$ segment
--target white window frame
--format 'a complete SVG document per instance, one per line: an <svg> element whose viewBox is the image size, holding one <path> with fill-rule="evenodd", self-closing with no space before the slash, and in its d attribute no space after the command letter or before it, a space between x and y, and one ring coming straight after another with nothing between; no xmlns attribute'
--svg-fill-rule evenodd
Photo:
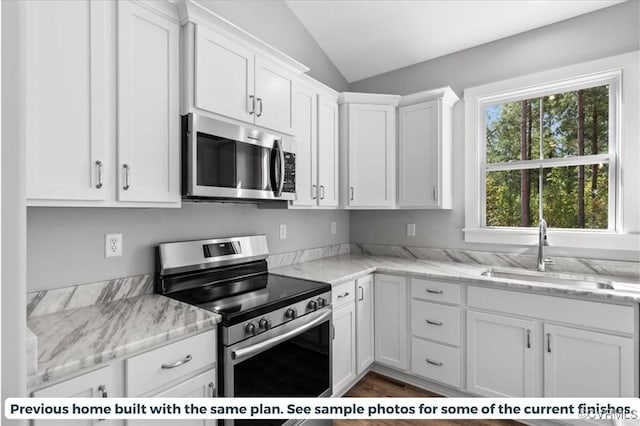
<svg viewBox="0 0 640 426"><path fill-rule="evenodd" d="M609 160L609 229L567 229L553 228L548 231L550 244L565 247L597 248L640 251L639 220L629 217L626 224L624 212L634 207L637 216L640 206L637 196L633 196L631 202L624 209L625 197L629 196L630 186L623 190L624 177L635 179L635 191L640 184L640 173L631 171L622 176L623 163L621 153L625 151L624 138L631 143L640 141L639 125L623 118L625 111L631 117L638 111L639 97L631 83L629 90L622 83L633 78L639 79L639 52L627 54L489 84L468 89L464 91L465 107L465 231L465 242L528 245L537 244L537 228L511 227L486 227L485 184L487 170L486 157L486 106L545 96L578 89L606 85L610 85L609 112L609 153L596 156ZM576 156L569 159L528 160L527 164L537 160L540 164L577 165ZM490 170L503 169L519 169L523 161L515 161L511 165L489 166ZM636 147L628 150L632 156L640 152ZM629 162L627 168L632 167L637 162Z"/></svg>

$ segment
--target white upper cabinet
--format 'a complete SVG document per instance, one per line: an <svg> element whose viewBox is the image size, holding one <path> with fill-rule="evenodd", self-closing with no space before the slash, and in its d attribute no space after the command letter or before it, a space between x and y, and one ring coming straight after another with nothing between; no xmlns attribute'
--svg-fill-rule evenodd
<svg viewBox="0 0 640 426"><path fill-rule="evenodd" d="M299 74L306 72L308 68L195 2L177 2L178 11L185 23L182 30L183 42L183 96L181 114L198 113L222 117L262 127L284 134L293 134L293 120L294 82Z"/></svg>
<svg viewBox="0 0 640 426"><path fill-rule="evenodd" d="M195 82L194 101L197 108L216 113L243 121L253 122L253 112L255 108L254 89L254 52L238 43L215 32L202 25L198 25L196 29Z"/></svg>
<svg viewBox="0 0 640 426"><path fill-rule="evenodd" d="M326 207L337 207L339 202L339 187L338 172L339 168L338 121L338 106L335 95L326 95L320 94L318 98L318 186L318 205Z"/></svg>
<svg viewBox="0 0 640 426"><path fill-rule="evenodd" d="M22 3L26 18L24 27L26 72L24 79L26 94L25 123L27 170L27 205L70 206L151 206L176 207L180 206L179 143L179 30L175 5L168 2L141 3L125 1L79 1L31 1Z"/></svg>
<svg viewBox="0 0 640 426"><path fill-rule="evenodd" d="M396 105L399 97L391 95L375 95L344 93L340 97L340 125L342 137L341 160L341 205L348 209L355 208L373 208L377 209L394 208L396 203Z"/></svg>
<svg viewBox="0 0 640 426"><path fill-rule="evenodd" d="M255 124L264 127L288 134L292 134L292 104L293 78L291 73L287 69L273 61L256 54L255 61L255 111L253 115L255 116Z"/></svg>
<svg viewBox="0 0 640 426"><path fill-rule="evenodd" d="M291 208L334 208L338 206L338 114L337 93L308 77L304 76L294 85L293 108L294 125L293 129L296 139L296 200L291 202Z"/></svg>
<svg viewBox="0 0 640 426"><path fill-rule="evenodd" d="M109 83L107 79L109 61L107 56L109 31L107 16L108 2L74 1L34 1L24 2L26 22L25 37L26 73L25 77L26 99L26 112L25 121L27 166L26 187L27 198L45 200L107 200L108 192L105 183L107 168L115 169L114 165L107 156L107 145L111 143L107 129L109 123Z"/></svg>
<svg viewBox="0 0 640 426"><path fill-rule="evenodd" d="M119 168L118 201L164 202L180 202L180 164L179 69L179 29L178 24L140 5L126 1L118 2L118 152Z"/></svg>
<svg viewBox="0 0 640 426"><path fill-rule="evenodd" d="M405 96L400 100L398 112L399 121L398 164L398 207L418 209L452 209L452 110L459 97L449 88L443 88Z"/></svg>

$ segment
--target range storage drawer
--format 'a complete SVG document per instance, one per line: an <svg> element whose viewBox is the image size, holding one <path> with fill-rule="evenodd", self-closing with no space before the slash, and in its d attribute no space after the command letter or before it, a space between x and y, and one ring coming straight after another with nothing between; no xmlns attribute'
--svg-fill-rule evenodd
<svg viewBox="0 0 640 426"><path fill-rule="evenodd" d="M459 349L435 343L429 342L416 338L412 338L412 364L411 371L415 374L423 377L441 382L457 388L460 388L460 353Z"/></svg>
<svg viewBox="0 0 640 426"><path fill-rule="evenodd" d="M126 396L131 397L141 396L141 395L189 375L208 366L212 366L216 360L216 331L212 330L142 354L129 358L125 361L126 369Z"/></svg>
<svg viewBox="0 0 640 426"><path fill-rule="evenodd" d="M458 307L449 306L416 300L413 300L411 313L412 317L412 335L453 345L458 346L460 338L460 311Z"/></svg>
<svg viewBox="0 0 640 426"><path fill-rule="evenodd" d="M412 298L438 302L445 303L456 304L460 304L460 286L457 284L411 278L411 286Z"/></svg>
<svg viewBox="0 0 640 426"><path fill-rule="evenodd" d="M354 303L355 299L355 281L351 281L346 283L335 286L332 289L332 304L334 310L342 306L346 305L350 303Z"/></svg>

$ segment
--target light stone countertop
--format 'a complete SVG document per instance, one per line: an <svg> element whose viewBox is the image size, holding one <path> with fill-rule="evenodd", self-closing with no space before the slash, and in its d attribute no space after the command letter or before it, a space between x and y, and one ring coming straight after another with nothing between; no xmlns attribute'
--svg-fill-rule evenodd
<svg viewBox="0 0 640 426"><path fill-rule="evenodd" d="M37 336L38 356L37 372L27 377L27 386L30 391L43 387L49 381L64 377L102 363L131 354L161 346L175 340L210 329L215 328L220 319L219 315L160 295L146 294L53 313L29 317L27 326Z"/></svg>
<svg viewBox="0 0 640 426"><path fill-rule="evenodd" d="M619 303L640 303L640 283L609 277L590 275L594 279L604 279L612 281L614 286L619 282L621 287L629 288L629 291L621 290L589 289L573 287L566 285L543 283L512 279L483 277L481 272L492 266L474 265L452 262L445 262L405 258L347 254L271 269L272 273L305 279L327 282L333 285L338 285L374 272L401 275L410 275L432 279L441 279L451 282L482 285L491 287L533 291L558 296L578 297L595 301ZM518 271L518 268L498 268L506 270Z"/></svg>

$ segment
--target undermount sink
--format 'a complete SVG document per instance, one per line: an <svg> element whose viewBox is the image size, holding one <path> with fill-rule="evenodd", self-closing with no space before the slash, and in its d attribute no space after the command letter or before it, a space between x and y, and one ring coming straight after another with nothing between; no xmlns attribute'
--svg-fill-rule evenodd
<svg viewBox="0 0 640 426"><path fill-rule="evenodd" d="M612 282L607 280L601 280L578 276L574 277L568 276L564 276L560 274L546 273L534 271L518 271L506 270L495 268L489 268L482 271L480 275L491 278L497 278L521 280L542 283L564 285L575 288L588 289L615 290L616 288ZM635 291L640 291L639 289Z"/></svg>

